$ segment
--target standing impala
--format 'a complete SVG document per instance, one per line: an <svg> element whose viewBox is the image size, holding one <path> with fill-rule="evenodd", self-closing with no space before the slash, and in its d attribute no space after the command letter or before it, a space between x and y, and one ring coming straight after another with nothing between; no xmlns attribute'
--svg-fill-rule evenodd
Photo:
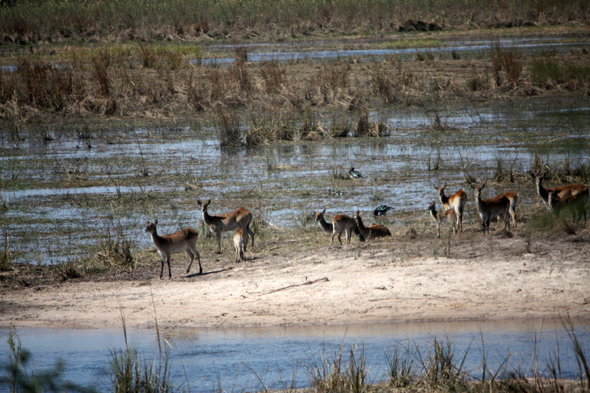
<svg viewBox="0 0 590 393"><path fill-rule="evenodd" d="M247 232L243 231L242 229L238 229L235 233L233 239L234 245L236 252L236 262L238 263L245 260L244 255L247 246L248 240L248 236Z"/></svg>
<svg viewBox="0 0 590 393"><path fill-rule="evenodd" d="M375 238L391 236L391 233L388 228L382 225L374 223L370 224L369 227L365 227L361 217L357 209L356 215L353 217L356 221L359 230L366 240L369 240Z"/></svg>
<svg viewBox="0 0 590 393"><path fill-rule="evenodd" d="M252 215L250 211L243 207L224 214L214 216L208 215L207 208L211 202L210 198L206 203L199 200L197 200L198 205L202 213L203 220L213 234L216 234L218 241L218 253L222 254L221 245L221 236L222 232L235 230L239 228L246 232L252 239L252 247L254 247L254 235L249 226L252 219Z"/></svg>
<svg viewBox="0 0 590 393"><path fill-rule="evenodd" d="M347 244L350 244L352 233L358 234L360 242L364 242L365 240L364 234L359 231L356 221L352 218L346 215L336 215L333 219L332 223L333 227L333 232L331 241L333 244L334 237L338 234L338 239L341 245L342 245L341 237L342 233L346 233Z"/></svg>
<svg viewBox="0 0 590 393"><path fill-rule="evenodd" d="M510 212L511 200L504 195L500 195L493 198L482 200L481 197L481 190L485 187L485 183L479 187L471 185L475 192L475 201L477 209L482 220L483 233L486 234L486 227L489 234L489 224L491 219L497 216L503 219L505 223L504 231L506 227L510 228L509 217Z"/></svg>
<svg viewBox="0 0 590 393"><path fill-rule="evenodd" d="M428 208L430 215L436 225L437 231L437 238L441 238L441 223L446 217L447 221L452 225L453 236L456 234L456 213L454 209L450 209L437 212L436 207L436 201L432 201Z"/></svg>
<svg viewBox="0 0 590 393"><path fill-rule="evenodd" d="M199 254L197 250L196 245L198 238L198 232L191 228L187 228L170 235L159 236L157 233L157 228L158 220L156 219L154 223L151 223L146 220L147 225L145 231L151 235L152 241L162 258L160 278L162 280L164 264L167 262L169 274L169 278L171 278L171 269L170 265L171 255L179 253L186 252L190 258L190 262L186 271L187 275L189 272L194 259L196 257L199 264L199 274L202 274L202 268Z"/></svg>
<svg viewBox="0 0 590 393"><path fill-rule="evenodd" d="M464 209L465 205L467 201L467 194L461 189L454 194L448 197L443 193L447 185L446 184L442 187L434 188L437 189L440 201L443 204L445 211L452 209L456 212L456 226L459 231L462 232L462 221Z"/></svg>
<svg viewBox="0 0 590 393"><path fill-rule="evenodd" d="M538 195L540 196L547 207L553 212L553 209L550 202L549 197L552 192L555 192L554 201L558 203L563 200L565 203L567 200L567 205L572 206L579 215L578 220L580 219L583 214L584 218L584 222L586 225L586 210L585 205L588 199L589 193L588 188L582 184L572 184L559 187L555 187L547 189L543 187L542 182L546 176L546 172L541 175L536 175L531 172L530 174L534 178ZM561 206L565 206L563 202Z"/></svg>
<svg viewBox="0 0 590 393"><path fill-rule="evenodd" d="M323 211L319 212L314 212L315 221L317 221L320 227L324 232L324 233L329 234L333 232L333 225L330 223L326 222L324 216L326 210L324 207Z"/></svg>

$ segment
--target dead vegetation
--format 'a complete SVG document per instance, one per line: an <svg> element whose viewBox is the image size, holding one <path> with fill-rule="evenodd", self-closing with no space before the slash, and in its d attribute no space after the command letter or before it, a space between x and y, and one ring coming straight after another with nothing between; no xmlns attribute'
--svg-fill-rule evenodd
<svg viewBox="0 0 590 393"><path fill-rule="evenodd" d="M246 48L235 49L235 60L229 65L195 65L191 54L145 45L123 51L116 48L105 48L93 51L83 48L67 48L57 63L40 52L18 58L14 71L0 73L0 120L4 125L17 124L24 128L57 116L63 119L148 119L173 117L181 119L203 114L212 124L223 122L222 131L228 126L223 119L235 118L248 135L241 144L265 144L280 140L314 140L330 137L361 136L385 136L388 130L377 119L369 119L369 109L383 107L418 107L435 108L440 102L489 101L507 97L554 96L577 94L587 97L590 92L590 55L586 50L574 51L564 55L545 53L539 56L526 56L513 50L504 50L497 41L490 41L489 58L473 59L458 59L442 54L408 62L395 57L369 62L359 62L353 58L330 61L314 64L304 60L281 63L275 61L256 63L249 62ZM333 113L332 119L327 119L326 113Z"/></svg>

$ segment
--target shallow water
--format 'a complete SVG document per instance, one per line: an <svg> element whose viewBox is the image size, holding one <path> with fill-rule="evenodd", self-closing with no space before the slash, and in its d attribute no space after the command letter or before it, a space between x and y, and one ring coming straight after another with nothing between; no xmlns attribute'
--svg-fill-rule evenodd
<svg viewBox="0 0 590 393"><path fill-rule="evenodd" d="M277 61L288 61L305 59L316 61L353 57L372 61L383 59L390 56L395 56L402 60L410 60L416 53L427 54L477 54L491 51L492 40L478 40L446 42L444 46L436 47L384 49L326 50L297 50L302 46L298 43L286 44L272 44L274 52L258 53L248 53L248 62ZM556 37L529 37L527 38L506 38L500 39L496 42L505 50L515 50L528 54L539 54L548 49L560 53L567 52L574 48L584 48L588 46L589 42L559 42ZM191 60L191 63L204 65L233 63L234 58L217 58L215 59L207 59ZM269 44L252 44L239 46L252 49L269 47ZM314 42L312 46L316 48L324 45L333 45L333 43ZM232 48L236 45L214 45L210 48Z"/></svg>
<svg viewBox="0 0 590 393"><path fill-rule="evenodd" d="M172 362L172 375L177 384L188 384L192 392L252 389L263 390L262 384L271 389L288 388L292 382L298 387L309 386L311 371L316 370L326 361L331 362L342 345L345 362L352 347L357 358L363 350L369 372L368 381L376 382L384 379L387 372L386 356L397 346L404 352L409 347L412 353L417 349L426 357L432 348L434 339L446 346L448 339L451 344L456 365L466 356L465 370L474 378L482 378L482 359L486 358L489 372L497 372L508 356L507 366L502 372L520 371L530 376L536 360L538 371L544 372L551 359L558 358L561 363L563 378L575 378L579 372L572 350L571 342L560 321L490 321L483 322L368 324L341 326L307 326L217 330L213 329L175 330L163 332L161 343L168 348ZM20 328L17 332L24 348L32 351L35 370L41 370L54 364L59 358L66 362L65 378L86 385L93 385L105 391L109 381L107 374L112 352L126 348L122 329L77 330L69 329L42 329ZM155 330L127 330L128 345L149 361L158 356L157 336ZM587 322L577 322L575 326L577 339L584 345L590 342L590 328ZM8 330L0 328L0 353L7 357L8 351L7 341Z"/></svg>
<svg viewBox="0 0 590 393"><path fill-rule="evenodd" d="M427 218L425 212L429 203L437 198L433 187L447 183L450 189L462 187L467 173L483 181L491 178L499 166L526 173L536 154L549 165L560 167L566 160L573 166L590 165L587 153L590 143L590 108L581 101L580 106L557 107L552 103L515 108L509 103L505 107L449 110L438 113L444 131L431 131L434 114L414 111L383 111L370 113L371 121L384 120L391 128L390 136L382 138L348 138L332 141L290 143L233 150L221 149L216 139L198 137L191 129L181 129L166 133L140 129L124 134L117 130L89 140L63 136L54 141L39 143L30 137L16 146L3 138L0 174L1 179L16 179L22 187L0 189L0 201L7 209L0 208L0 218L14 248L13 257L18 262L55 263L75 259L88 252L87 247L109 239L130 240L138 250L151 247L150 238L143 233L144 220L159 218L161 234L188 226L200 227L201 216L196 206L197 199L213 199L210 212L215 214L233 209L240 203L253 211L255 217L280 227L293 228L308 224L305 217L326 207L328 219L338 213L352 214L359 209L367 218L379 204L394 205L395 211L380 222L387 225L408 224L417 216ZM532 185L515 185L520 203L529 204L537 201ZM357 168L364 176L358 181L332 179L333 174L345 174L351 166ZM131 207L119 208L121 201L131 201ZM490 195L504 190L488 186ZM197 189L187 188L187 184L196 185Z"/></svg>

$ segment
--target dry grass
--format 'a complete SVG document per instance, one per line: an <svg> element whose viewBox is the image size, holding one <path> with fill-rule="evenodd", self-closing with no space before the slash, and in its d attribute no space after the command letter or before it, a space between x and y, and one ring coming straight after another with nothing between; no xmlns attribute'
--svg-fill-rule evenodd
<svg viewBox="0 0 590 393"><path fill-rule="evenodd" d="M524 0L519 2L499 1L496 7L488 7L488 3L482 0L432 2L424 0L410 0L395 2L362 0L352 3L343 1L331 2L326 0L293 2L282 0L273 2L247 1L237 3L227 0L218 1L202 0L193 1L182 0L172 3L142 3L123 1L116 4L56 2L42 3L23 1L5 1L0 9L0 37L4 44L34 44L40 42L121 42L186 41L263 39L270 40L343 34L347 36L388 34L400 32L429 32L443 30L522 27L544 25L559 25L578 22L583 24L590 18L587 3L583 0L574 0L566 2Z"/></svg>
<svg viewBox="0 0 590 393"><path fill-rule="evenodd" d="M219 108L243 118L244 113L290 111L304 118L298 125L276 122L274 134L287 134L275 140L315 139L329 135L337 138L355 130L362 134L382 134L383 130L371 130L361 112L367 108L393 105L432 106L441 101L493 99L507 96L547 95L567 93L587 94L590 79L587 65L590 61L590 55L583 50L562 56L525 57L521 54L506 51L493 42L487 59L446 59L442 57L408 63L393 59L368 63L339 60L315 64L304 61L286 63L272 62L250 63L245 49L235 48L235 61L228 66L195 66L188 63L194 52L144 46L124 50L67 48L67 58L57 67L51 63L49 54L35 53L35 62L29 57L20 57L15 72L0 74L0 119L24 125L36 119L50 117L57 113L66 118L101 118L105 116L130 118L174 116L178 118L189 118L198 112L209 113L214 120ZM327 124L320 124L318 115L309 115L323 111L359 111L359 124L351 126L350 121L338 119ZM255 127L249 120L245 127Z"/></svg>

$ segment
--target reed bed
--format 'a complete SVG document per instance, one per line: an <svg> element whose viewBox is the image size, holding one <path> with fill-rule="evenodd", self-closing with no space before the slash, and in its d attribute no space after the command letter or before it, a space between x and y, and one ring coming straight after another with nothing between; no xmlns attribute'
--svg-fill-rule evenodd
<svg viewBox="0 0 590 393"><path fill-rule="evenodd" d="M495 41L491 41L488 56L480 59L455 60L441 56L425 61L415 60L419 65L393 58L361 64L354 59L326 61L312 67L306 61L250 63L246 49L236 50L236 60L225 68L219 65L197 66L189 62L191 55L147 44L123 51L107 48L95 50L68 48L68 58L56 65L48 56L23 56L18 58L14 72L0 72L0 125L15 142L49 121L71 122L76 124L103 121L117 122L124 118L134 122L173 117L182 124L193 121L196 115L203 124L217 127L221 141L230 145L244 145L266 144L286 140L314 140L333 137L387 135L387 128L367 115L370 109L388 107L423 107L434 112L441 102L492 101L507 97L586 95L590 88L590 54L586 51L573 51L566 55L545 54L530 56L504 49ZM46 133L38 138L49 140L55 136ZM224 133L232 129L235 135L228 138Z"/></svg>
<svg viewBox="0 0 590 393"><path fill-rule="evenodd" d="M212 39L255 39L260 38L283 39L324 35L349 35L415 31L435 31L445 29L504 28L508 27L563 24L577 21L584 23L589 19L587 3L582 0L560 2L553 0L540 1L529 0L517 2L501 1L494 8L482 0L459 1L449 0L435 3L425 0L406 0L393 3L381 0L345 1L332 2L327 0L294 2L283 0L270 2L251 0L241 2L204 0L192 1L183 0L172 3L143 3L124 1L114 4L59 1L41 2L34 0L5 0L0 7L0 37L3 43L25 44L43 42L98 41L119 42Z"/></svg>

